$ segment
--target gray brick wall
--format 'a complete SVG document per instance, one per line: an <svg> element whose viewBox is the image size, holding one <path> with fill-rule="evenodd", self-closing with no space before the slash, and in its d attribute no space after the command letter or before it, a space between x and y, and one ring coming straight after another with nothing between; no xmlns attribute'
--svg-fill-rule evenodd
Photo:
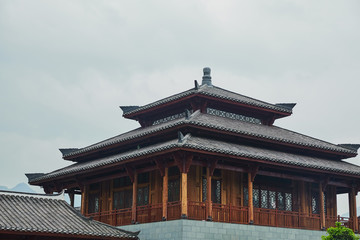
<svg viewBox="0 0 360 240"><path fill-rule="evenodd" d="M322 231L303 230L297 229L281 228L249 225L199 221L189 220L176 220L172 221L160 222L122 226L119 228L130 231L141 231L139 236L141 240L176 240L197 239L222 240L220 239L233 240L277 240L281 239L312 240L321 240L321 236L326 234L326 232Z"/></svg>

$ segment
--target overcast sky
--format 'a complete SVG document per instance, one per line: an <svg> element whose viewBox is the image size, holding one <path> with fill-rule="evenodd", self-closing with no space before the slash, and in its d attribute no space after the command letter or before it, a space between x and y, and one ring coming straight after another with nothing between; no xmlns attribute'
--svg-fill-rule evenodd
<svg viewBox="0 0 360 240"><path fill-rule="evenodd" d="M359 106L360 68L360 1L289 1L285 0L271 1L183 1L54 1L0 0L0 185L11 187L27 180L23 173L36 172L48 172L70 164L61 158L58 148L83 147L138 127L137 122L123 119L119 105L143 105L167 96L192 88L194 79L201 80L203 67L211 66L214 85L272 103L297 102L292 116L275 122L276 125L334 143L360 143L360 110ZM360 157L351 160L360 165Z"/></svg>

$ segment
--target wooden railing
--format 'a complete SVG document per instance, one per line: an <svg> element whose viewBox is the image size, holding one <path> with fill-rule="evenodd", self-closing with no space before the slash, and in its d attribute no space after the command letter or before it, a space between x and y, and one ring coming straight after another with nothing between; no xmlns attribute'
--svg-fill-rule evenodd
<svg viewBox="0 0 360 240"><path fill-rule="evenodd" d="M241 223L245 224L249 222L248 217L248 208L246 207L242 207L229 205L217 204L213 204L213 221L220 222L237 223Z"/></svg>
<svg viewBox="0 0 360 240"><path fill-rule="evenodd" d="M181 201L178 201L174 202L168 202L167 211L167 220L173 220L180 219L181 217Z"/></svg>
<svg viewBox="0 0 360 240"><path fill-rule="evenodd" d="M259 225L290 228L296 228L314 230L320 230L320 214L306 214L293 211L284 211L273 209L254 208L254 224ZM219 204L212 204L212 220L216 222L221 222L245 224L249 223L248 207L244 207ZM130 208L99 212L85 215L86 216L105 223L116 226L127 225L132 224L132 209ZM162 220L162 204L155 204L151 205L139 206L136 209L136 222L141 223L157 222ZM195 220L208 220L206 215L207 204L203 202L188 201L188 218ZM336 216L332 217L328 216L325 219L325 226L326 228L334 226L336 221L341 222L343 226L344 226L354 229L353 218ZM181 218L181 204L180 200L175 202L169 202L167 210L167 220L175 220Z"/></svg>

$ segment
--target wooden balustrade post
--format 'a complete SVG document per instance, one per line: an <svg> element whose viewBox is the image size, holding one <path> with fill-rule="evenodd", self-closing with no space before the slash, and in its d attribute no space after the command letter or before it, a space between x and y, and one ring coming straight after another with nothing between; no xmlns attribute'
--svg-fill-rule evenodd
<svg viewBox="0 0 360 240"><path fill-rule="evenodd" d="M136 223L137 213L137 188L138 178L138 174L135 172L133 175L133 185L132 202L132 222L133 224Z"/></svg>
<svg viewBox="0 0 360 240"><path fill-rule="evenodd" d="M320 229L325 230L326 225L325 224L325 219L324 202L324 195L322 183L320 181L319 186L319 196L320 200L319 198L320 204Z"/></svg>
<svg viewBox="0 0 360 240"><path fill-rule="evenodd" d="M182 172L181 175L182 190L181 203L181 217L182 219L186 219L188 215L188 206L187 189L187 172Z"/></svg>
<svg viewBox="0 0 360 240"><path fill-rule="evenodd" d="M253 198L253 183L250 171L248 174L248 198L249 214L249 224L253 224L254 222L254 215Z"/></svg>
<svg viewBox="0 0 360 240"><path fill-rule="evenodd" d="M163 183L162 201L162 219L164 222L167 218L167 214L168 198L168 168L167 166L164 170Z"/></svg>
<svg viewBox="0 0 360 240"><path fill-rule="evenodd" d="M207 190L206 194L207 208L207 219L208 221L212 221L212 203L211 198L212 194L211 192L212 188L211 185L212 177L210 173L210 169L208 166L206 169L206 176Z"/></svg>

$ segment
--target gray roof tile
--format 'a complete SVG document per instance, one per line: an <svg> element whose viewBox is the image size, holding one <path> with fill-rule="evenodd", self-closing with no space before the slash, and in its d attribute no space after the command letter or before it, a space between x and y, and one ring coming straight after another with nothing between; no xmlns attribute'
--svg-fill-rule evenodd
<svg viewBox="0 0 360 240"><path fill-rule="evenodd" d="M349 154L356 154L356 150L347 148L343 146L333 144L314 138L279 127L257 124L215 116L208 114L203 114L197 111L188 119L183 118L144 128L139 128L89 146L81 149L64 154L64 158L99 149L133 139L139 138L144 136L178 126L187 124L236 133L243 135L265 139L301 146L332 151Z"/></svg>
<svg viewBox="0 0 360 240"><path fill-rule="evenodd" d="M196 89L194 88L168 97L154 102L134 109L132 110L126 109L123 115L126 116L148 109L167 103L171 102L190 95L200 94L201 95L213 97L220 99L223 99L238 103L259 107L261 108L273 110L285 113L292 113L292 109L280 105L272 104L252 98L236 93L214 86L209 86L205 84L200 86L200 88Z"/></svg>
<svg viewBox="0 0 360 240"><path fill-rule="evenodd" d="M326 170L332 172L344 173L354 175L360 175L360 167L343 161L338 161L299 155L297 154L287 153L237 144L224 142L210 139L195 137L188 134L180 142L176 139L166 142L119 154L86 162L76 163L67 167L55 171L35 179L31 179L31 183L35 183L40 181L44 181L63 176L82 172L95 169L102 166L107 166L118 163L122 161L138 157L145 157L150 154L156 153L160 153L165 150L174 149L184 149L182 150L193 149L202 150L211 153L221 153L231 156L236 156L268 161L269 163L274 162L291 166L300 166L305 168L320 169Z"/></svg>
<svg viewBox="0 0 360 240"><path fill-rule="evenodd" d="M0 191L0 231L12 231L30 233L34 234L39 233L48 233L68 235L80 235L92 237L129 238L138 239L137 233L128 232L115 227L86 218L79 213L73 208L67 204L62 195L49 195L31 194Z"/></svg>

